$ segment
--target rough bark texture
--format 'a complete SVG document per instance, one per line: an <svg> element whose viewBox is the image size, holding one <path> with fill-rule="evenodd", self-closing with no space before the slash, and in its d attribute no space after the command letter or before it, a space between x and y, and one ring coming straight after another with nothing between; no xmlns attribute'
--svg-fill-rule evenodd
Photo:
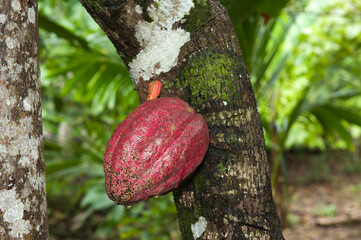
<svg viewBox="0 0 361 240"><path fill-rule="evenodd" d="M48 239L47 212L45 181L45 168L43 154L40 92L38 35L37 0L2 0L0 6L0 59L1 63L0 70L0 239L4 240L11 239Z"/></svg>
<svg viewBox="0 0 361 240"><path fill-rule="evenodd" d="M210 130L211 143L205 159L194 175L178 189L174 193L178 214L180 228L183 239L283 239L281 227L272 196L262 127L255 99L239 45L230 20L224 8L216 0L161 0L157 1L145 0L130 0L126 1L106 0L99 1L91 0L80 0L91 15L99 24L114 44L130 71L131 76L138 90L141 101L144 101L147 91L147 84L140 84L154 78L153 66L158 65L157 74L164 87L160 96L177 96L188 102L205 117Z"/></svg>

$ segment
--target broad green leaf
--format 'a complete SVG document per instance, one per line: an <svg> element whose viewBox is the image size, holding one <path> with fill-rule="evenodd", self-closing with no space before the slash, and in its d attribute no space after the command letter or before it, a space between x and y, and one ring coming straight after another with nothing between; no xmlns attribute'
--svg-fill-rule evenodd
<svg viewBox="0 0 361 240"><path fill-rule="evenodd" d="M58 37L63 38L67 40L74 46L79 46L86 50L89 50L89 47L87 41L80 37L76 35L71 31L51 20L45 15L41 12L39 12L39 27L49 32L51 32L55 33Z"/></svg>
<svg viewBox="0 0 361 240"><path fill-rule="evenodd" d="M327 135L331 135L332 137L332 134L336 133L346 142L349 147L353 146L352 138L350 134L341 123L342 118L339 118L332 110L322 107L317 107L311 111L313 115L315 115L325 130L325 134Z"/></svg>
<svg viewBox="0 0 361 240"><path fill-rule="evenodd" d="M238 23L243 21L257 12L260 13L265 13L273 17L277 17L281 10L285 7L289 0L256 0L258 1L248 0L237 1L233 0L220 0L221 4L226 7L231 18L234 24Z"/></svg>
<svg viewBox="0 0 361 240"><path fill-rule="evenodd" d="M303 91L301 95L297 100L298 100L296 104L293 108L291 112L288 116L284 129L281 133L281 136L279 137L280 141L279 140L280 144L281 151L282 153L284 149L284 145L288 135L293 125L299 116L301 116L303 113L311 107L307 104L307 99L310 90L312 86L310 83Z"/></svg>
<svg viewBox="0 0 361 240"><path fill-rule="evenodd" d="M351 107L347 107L339 106L332 104L326 104L323 108L337 116L338 118L343 119L352 124L354 124L360 126L361 126L361 113L360 115L361 110L355 111L355 109L351 109Z"/></svg>
<svg viewBox="0 0 361 240"><path fill-rule="evenodd" d="M290 0L274 0L276 1L268 0L264 0L266 1L262 1L261 5L259 7L258 11L261 13L266 13L271 17L277 17L282 9L286 6L289 1Z"/></svg>

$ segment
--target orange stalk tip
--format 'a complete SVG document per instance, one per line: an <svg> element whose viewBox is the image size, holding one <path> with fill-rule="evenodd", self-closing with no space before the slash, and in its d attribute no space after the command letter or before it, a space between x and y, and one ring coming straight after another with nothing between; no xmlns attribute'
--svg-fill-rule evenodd
<svg viewBox="0 0 361 240"><path fill-rule="evenodd" d="M161 89L161 85L160 81L156 80L154 81L152 81L149 85L149 91L148 95L147 100L151 100L155 99L159 96Z"/></svg>

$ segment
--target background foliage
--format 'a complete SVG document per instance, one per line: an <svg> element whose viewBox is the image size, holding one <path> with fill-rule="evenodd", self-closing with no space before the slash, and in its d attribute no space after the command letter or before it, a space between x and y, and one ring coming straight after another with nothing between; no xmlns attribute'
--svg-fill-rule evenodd
<svg viewBox="0 0 361 240"><path fill-rule="evenodd" d="M128 73L113 47L94 21L90 18L77 0L58 1L52 0L39 0L43 112L50 232L52 239L179 239L176 213L171 194L139 203L130 208L114 205L105 195L102 163L106 144L117 124L129 114L139 103L137 95ZM356 0L308 1L304 0L250 1L223 0L222 2L229 10L253 84L265 130L266 142L273 161L272 181L274 185L281 184L287 190L287 176L284 152L293 149L315 149L324 152L331 148L346 148L353 151L360 135L361 117L360 104L361 84L360 78L361 2ZM282 175L284 182L279 182L277 177Z"/></svg>

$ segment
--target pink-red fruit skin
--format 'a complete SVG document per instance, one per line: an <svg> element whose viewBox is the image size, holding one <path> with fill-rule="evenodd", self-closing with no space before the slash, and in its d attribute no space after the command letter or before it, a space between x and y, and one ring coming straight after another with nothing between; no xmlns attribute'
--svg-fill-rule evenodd
<svg viewBox="0 0 361 240"><path fill-rule="evenodd" d="M208 128L205 121L201 115L195 112L195 110L182 100L177 98L169 98L165 97L147 101L134 110L130 115L121 122L115 130L110 139L106 150L104 164L106 187L107 194L111 200L120 205L131 205L141 200L167 193L178 187L178 185L188 177L199 165L203 159L207 150L209 143L209 135Z"/></svg>

